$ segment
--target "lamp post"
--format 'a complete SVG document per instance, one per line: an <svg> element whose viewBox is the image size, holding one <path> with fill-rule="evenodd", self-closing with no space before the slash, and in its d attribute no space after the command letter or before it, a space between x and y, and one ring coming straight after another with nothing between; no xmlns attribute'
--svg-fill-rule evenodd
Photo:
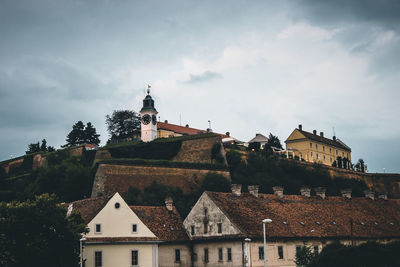
<svg viewBox="0 0 400 267"><path fill-rule="evenodd" d="M273 221L270 219L265 219L263 220L262 221L263 225L263 229L264 245L264 267L267 267L267 262L266 245L266 223L270 223Z"/></svg>
<svg viewBox="0 0 400 267"><path fill-rule="evenodd" d="M82 242L88 240L84 237L80 239L80 267L83 267L83 255Z"/></svg>

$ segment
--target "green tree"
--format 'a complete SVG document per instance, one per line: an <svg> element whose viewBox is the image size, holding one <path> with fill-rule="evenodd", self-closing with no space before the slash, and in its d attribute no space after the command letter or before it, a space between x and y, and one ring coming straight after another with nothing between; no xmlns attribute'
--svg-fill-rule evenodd
<svg viewBox="0 0 400 267"><path fill-rule="evenodd" d="M355 167L355 170L361 172L365 172L367 167L367 166L364 161L364 160L360 158L357 163L356 163L354 167Z"/></svg>
<svg viewBox="0 0 400 267"><path fill-rule="evenodd" d="M1 231L0 238L0 265L6 267L35 266L58 267L67 267L78 266L79 260L79 241L81 234L87 232L86 226L79 214L73 213L67 217L66 214L66 208L58 204L55 196L46 194L45 195L37 196L35 200L23 202L0 203L0 227Z"/></svg>
<svg viewBox="0 0 400 267"><path fill-rule="evenodd" d="M40 149L40 143L38 142L36 143L32 143L28 145L28 151L27 149L26 154L30 154L35 153L42 151Z"/></svg>
<svg viewBox="0 0 400 267"><path fill-rule="evenodd" d="M296 266L305 266L311 262L315 255L314 254L312 251L311 247L307 246L301 246L299 250L296 250L296 255L295 262Z"/></svg>
<svg viewBox="0 0 400 267"><path fill-rule="evenodd" d="M86 143L99 145L100 143L99 134L97 134L96 130L91 123L92 122L88 122L86 125L84 132L84 142Z"/></svg>
<svg viewBox="0 0 400 267"><path fill-rule="evenodd" d="M268 137L268 140L267 145L271 147L282 148L281 142L280 141L278 137L279 136L276 136L271 133L270 133Z"/></svg>
<svg viewBox="0 0 400 267"><path fill-rule="evenodd" d="M79 121L73 125L71 131L67 136L66 142L68 143L63 147L69 146L73 146L83 144L85 140L85 133L84 129L85 127L82 121Z"/></svg>
<svg viewBox="0 0 400 267"><path fill-rule="evenodd" d="M230 188L231 184L225 177L219 174L211 172L207 173L203 181L201 189L202 192L208 190L206 191L225 192L230 192Z"/></svg>
<svg viewBox="0 0 400 267"><path fill-rule="evenodd" d="M112 140L118 140L127 138L131 138L135 130L140 129L141 125L141 119L139 114L134 111L130 110L114 110L111 116L109 115L106 116L106 120L107 128Z"/></svg>

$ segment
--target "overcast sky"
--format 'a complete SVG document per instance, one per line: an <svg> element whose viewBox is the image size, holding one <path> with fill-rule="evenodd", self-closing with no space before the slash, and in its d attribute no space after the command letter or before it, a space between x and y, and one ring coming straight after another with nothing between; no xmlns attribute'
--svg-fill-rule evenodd
<svg viewBox="0 0 400 267"><path fill-rule="evenodd" d="M47 138L48 144L56 147L65 144L65 139L73 124L79 120L92 122L100 134L103 145L108 138L105 125L105 116L116 109L140 110L146 84L150 82L157 109L162 121L167 119L172 123L188 124L192 127L206 129L210 120L213 131L224 133L228 131L236 138L247 141L257 133L278 135L282 143L300 122L307 131L317 130L332 138L334 128L337 136L352 148L353 163L359 158L365 159L370 172L400 172L400 70L400 0L270 1L212 0L180 1L86 0L38 0L32 1L0 0L0 160L22 155L29 144Z"/></svg>

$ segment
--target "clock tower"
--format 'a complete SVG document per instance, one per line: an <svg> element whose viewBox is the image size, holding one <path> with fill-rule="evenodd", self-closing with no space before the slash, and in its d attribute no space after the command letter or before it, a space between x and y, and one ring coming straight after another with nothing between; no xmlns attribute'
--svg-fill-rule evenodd
<svg viewBox="0 0 400 267"><path fill-rule="evenodd" d="M141 110L140 109L141 117L141 140L144 142L149 142L157 138L157 118L156 116L158 113L154 106L154 101L150 95L150 86L148 86L147 93L147 94L143 101L143 106Z"/></svg>

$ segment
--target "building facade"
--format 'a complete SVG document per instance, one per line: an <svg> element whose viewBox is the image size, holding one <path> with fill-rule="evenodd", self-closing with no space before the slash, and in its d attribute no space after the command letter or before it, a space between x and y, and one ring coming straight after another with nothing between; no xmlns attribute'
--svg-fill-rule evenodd
<svg viewBox="0 0 400 267"><path fill-rule="evenodd" d="M351 148L346 145L339 139L334 136L333 139L325 138L323 131L318 135L316 130L311 133L303 130L300 124L289 136L285 142L286 144L286 152L288 157L292 157L309 162L315 162L330 166L334 165L338 166L343 164L343 168L351 168Z"/></svg>
<svg viewBox="0 0 400 267"><path fill-rule="evenodd" d="M150 91L148 88L147 93L147 94L144 100L143 101L143 106L141 110L140 109L141 119L141 140L144 142L149 142L157 138L157 115L158 113L154 105L154 101L150 95Z"/></svg>

